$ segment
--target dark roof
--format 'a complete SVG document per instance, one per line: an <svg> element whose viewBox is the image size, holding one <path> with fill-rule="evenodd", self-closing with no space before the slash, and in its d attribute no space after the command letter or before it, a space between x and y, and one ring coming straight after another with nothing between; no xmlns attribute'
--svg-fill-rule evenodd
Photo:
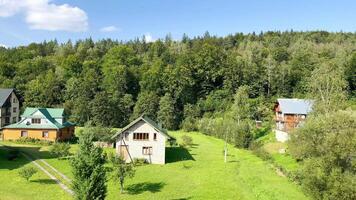
<svg viewBox="0 0 356 200"><path fill-rule="evenodd" d="M303 99L277 99L280 109L283 113L294 114L305 114L305 115L312 111L313 102L314 102L313 100Z"/></svg>
<svg viewBox="0 0 356 200"><path fill-rule="evenodd" d="M150 125L159 132L166 136L167 138L171 139L172 137L168 135L167 131L160 126L155 122L148 117L143 115L140 116L140 117L136 119L112 136L113 139L137 123L142 120Z"/></svg>
<svg viewBox="0 0 356 200"><path fill-rule="evenodd" d="M3 105L14 90L15 89L0 89L0 107L4 106Z"/></svg>

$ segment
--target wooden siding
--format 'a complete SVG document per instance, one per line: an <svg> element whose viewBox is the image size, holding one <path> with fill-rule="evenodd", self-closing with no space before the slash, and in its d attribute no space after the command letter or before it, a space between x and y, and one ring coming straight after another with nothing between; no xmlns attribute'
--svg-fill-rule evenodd
<svg viewBox="0 0 356 200"><path fill-rule="evenodd" d="M50 130L44 129L3 129L3 139L6 140L15 140L21 138L21 131L27 131L28 134L27 137L32 138L43 140L47 140L51 141L62 140L70 139L74 133L74 127L68 127L59 130L49 129ZM48 131L48 137L43 137L42 133L45 131Z"/></svg>

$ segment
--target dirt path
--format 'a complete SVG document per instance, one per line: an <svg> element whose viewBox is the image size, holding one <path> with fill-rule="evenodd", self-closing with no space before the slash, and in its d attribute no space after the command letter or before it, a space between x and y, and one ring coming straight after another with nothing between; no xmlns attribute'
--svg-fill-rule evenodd
<svg viewBox="0 0 356 200"><path fill-rule="evenodd" d="M67 176L60 172L49 164L44 160L43 159L39 159L40 161L48 167L59 175L65 180L70 183L71 183L71 179L67 177Z"/></svg>
<svg viewBox="0 0 356 200"><path fill-rule="evenodd" d="M74 193L74 192L59 180L53 175L45 169L39 164L34 160L26 154L22 152L21 153L24 157L30 161L37 167L47 175L58 184L59 184L59 185L63 190L67 192L71 195L75 194ZM54 169L54 168L47 163L48 166L52 168L50 169ZM57 169L56 171L58 172Z"/></svg>
<svg viewBox="0 0 356 200"><path fill-rule="evenodd" d="M25 153L21 151L20 150L21 155L22 155L28 160L31 162L38 168L42 171L49 177L53 180L65 191L71 195L75 194L74 193L71 189L64 184L52 174L49 172L44 168L35 160ZM39 159L40 161L52 170L58 174L64 179L69 182L71 182L71 180L66 176L60 172L50 165L45 161L41 159ZM8 146L0 145L3 147L7 149L12 149L8 147L6 147Z"/></svg>

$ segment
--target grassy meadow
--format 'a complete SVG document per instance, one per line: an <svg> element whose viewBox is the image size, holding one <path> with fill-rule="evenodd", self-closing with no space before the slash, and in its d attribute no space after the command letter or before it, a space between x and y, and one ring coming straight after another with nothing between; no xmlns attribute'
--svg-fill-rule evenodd
<svg viewBox="0 0 356 200"><path fill-rule="evenodd" d="M108 199L206 199L244 199L248 200L259 199L263 200L276 199L300 200L309 199L303 193L298 185L290 181L285 177L277 175L274 167L269 163L258 158L249 151L245 150L237 149L229 145L228 158L228 162L224 163L223 151L224 145L224 141L198 133L186 133L178 131L169 133L177 138L179 143L182 135L190 135L193 139L193 144L190 148L174 147L167 147L166 152L166 165L146 165L137 167L135 177L125 182L125 193L120 195L119 184L110 179L108 182ZM46 195L54 193L60 197L55 199L63 199L70 198L57 185L50 183L27 182L19 177L16 172L8 169L4 170L1 166L0 176L5 176L9 173L13 177L6 181L10 186L0 189L0 200L4 197L8 199L14 199L11 193L21 184L27 188L28 192L17 193L18 197L15 199L25 199L31 196L29 192L35 193L45 200ZM20 148L44 159L50 164L58 170L71 178L72 176L69 160L52 158L48 155L48 146L36 147L32 145ZM27 162L21 158L13 164L19 166ZM44 179L40 173L30 180ZM72 152L76 151L78 145L72 145ZM10 143L4 143L8 145L15 145ZM42 189L47 191L39 193ZM2 185L4 185L3 179L1 179ZM111 151L110 148L105 151Z"/></svg>

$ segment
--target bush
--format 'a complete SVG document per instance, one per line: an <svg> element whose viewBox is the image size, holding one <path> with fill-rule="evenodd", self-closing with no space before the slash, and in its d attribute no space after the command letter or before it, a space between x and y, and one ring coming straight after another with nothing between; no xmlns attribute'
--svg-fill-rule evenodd
<svg viewBox="0 0 356 200"><path fill-rule="evenodd" d="M15 149L16 150L10 150L7 155L7 158L9 161L14 160L18 157L19 153L19 151Z"/></svg>
<svg viewBox="0 0 356 200"><path fill-rule="evenodd" d="M36 173L37 173L37 169L31 166L26 166L28 167L23 167L18 171L20 172L18 172L20 176L28 181L29 181L30 178Z"/></svg>
<svg viewBox="0 0 356 200"><path fill-rule="evenodd" d="M148 163L147 159L143 158L135 158L134 157L133 162L136 166L140 166Z"/></svg>
<svg viewBox="0 0 356 200"><path fill-rule="evenodd" d="M182 145L182 146L186 147L194 145L193 144L193 140L190 136L184 135L182 137L182 142L183 140Z"/></svg>
<svg viewBox="0 0 356 200"><path fill-rule="evenodd" d="M70 151L70 145L67 143L62 143L58 142L56 143L55 143L51 146L50 151L51 154L57 157L65 157L70 155L69 149Z"/></svg>
<svg viewBox="0 0 356 200"><path fill-rule="evenodd" d="M49 146L47 145L52 145L53 143L52 141L42 140L34 138L27 137L24 137L14 140L15 143L24 144L31 144L40 145L44 145Z"/></svg>

